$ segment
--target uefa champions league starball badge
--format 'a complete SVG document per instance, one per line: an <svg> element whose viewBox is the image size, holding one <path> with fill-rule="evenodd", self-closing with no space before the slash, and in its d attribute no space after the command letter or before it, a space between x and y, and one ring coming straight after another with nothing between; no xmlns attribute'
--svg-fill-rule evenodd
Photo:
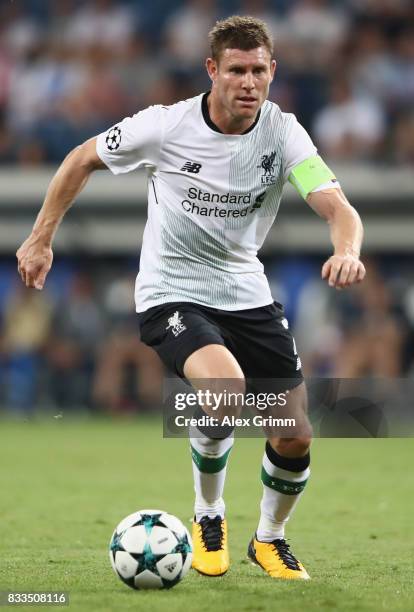
<svg viewBox="0 0 414 612"><path fill-rule="evenodd" d="M111 151L113 151L119 148L121 141L121 130L117 125L109 130L107 134L106 139L107 148Z"/></svg>

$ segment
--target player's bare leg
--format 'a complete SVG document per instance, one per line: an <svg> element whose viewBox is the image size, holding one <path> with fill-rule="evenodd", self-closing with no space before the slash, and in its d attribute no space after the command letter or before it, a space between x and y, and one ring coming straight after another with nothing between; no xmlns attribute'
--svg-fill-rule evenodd
<svg viewBox="0 0 414 612"><path fill-rule="evenodd" d="M309 465L310 461L311 427L306 416L307 400L305 384L301 384L289 393L289 414L301 416L301 424L299 437L286 438L269 435L263 457L262 470L263 496L261 502L261 513L258 527L255 535L249 544L248 555L251 560L262 567L272 578L287 579L310 579L308 574L301 563L294 557L285 539L285 526L302 494L310 473Z"/></svg>
<svg viewBox="0 0 414 612"><path fill-rule="evenodd" d="M225 519L225 507L223 496L228 457L233 444L233 436L217 439L208 436L195 427L190 435L195 491L195 513L193 525L193 568L205 575L216 576L224 574L229 566L229 558L227 536L227 523ZM245 387L244 375L236 359L225 347L217 344L203 347L192 354L187 360L184 366L184 374L196 389L206 389L213 385L215 391L219 391L221 380L223 390L244 393ZM219 418L224 414L223 405L213 415ZM230 407L229 411L237 415L237 407ZM212 414L207 405L204 412Z"/></svg>

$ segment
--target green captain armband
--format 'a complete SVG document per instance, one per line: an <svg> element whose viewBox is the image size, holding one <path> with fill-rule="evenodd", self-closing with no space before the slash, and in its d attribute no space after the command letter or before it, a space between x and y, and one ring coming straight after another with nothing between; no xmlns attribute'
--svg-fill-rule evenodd
<svg viewBox="0 0 414 612"><path fill-rule="evenodd" d="M320 156L316 155L307 159L294 167L289 176L289 181L303 198L306 199L307 195L317 187L332 180L336 180L336 177Z"/></svg>

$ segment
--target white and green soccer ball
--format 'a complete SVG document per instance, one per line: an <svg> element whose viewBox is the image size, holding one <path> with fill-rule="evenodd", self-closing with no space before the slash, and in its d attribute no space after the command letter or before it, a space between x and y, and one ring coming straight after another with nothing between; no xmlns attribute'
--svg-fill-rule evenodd
<svg viewBox="0 0 414 612"><path fill-rule="evenodd" d="M160 589L173 587L185 576L191 567L192 557L192 542L189 532L178 518L161 510L145 509L129 515L120 522L113 533L110 543L109 550L110 561L115 572L124 583L135 589Z"/></svg>

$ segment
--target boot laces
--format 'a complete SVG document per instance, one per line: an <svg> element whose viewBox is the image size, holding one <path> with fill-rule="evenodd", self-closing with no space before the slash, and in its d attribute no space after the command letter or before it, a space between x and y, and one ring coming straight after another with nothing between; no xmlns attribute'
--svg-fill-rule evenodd
<svg viewBox="0 0 414 612"><path fill-rule="evenodd" d="M271 543L278 554L280 558L284 564L288 569L296 570L300 570L298 562L290 550L289 544L287 543L285 539L274 539Z"/></svg>
<svg viewBox="0 0 414 612"><path fill-rule="evenodd" d="M207 551L217 551L223 548L223 539L224 535L223 530L223 522L220 516L218 515L213 518L206 516L202 517L199 523L201 527L203 544Z"/></svg>

